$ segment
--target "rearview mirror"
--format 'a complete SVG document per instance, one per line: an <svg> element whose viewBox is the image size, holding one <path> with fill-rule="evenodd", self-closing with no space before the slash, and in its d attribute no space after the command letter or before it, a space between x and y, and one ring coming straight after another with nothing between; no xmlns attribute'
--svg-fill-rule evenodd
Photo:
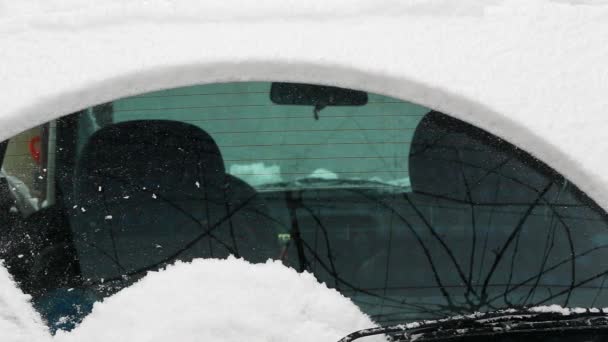
<svg viewBox="0 0 608 342"><path fill-rule="evenodd" d="M368 96L366 92L359 91L335 87L294 83L272 83L270 96L273 103L281 105L295 105L316 106L319 110L327 106L360 106L365 105L368 101Z"/></svg>

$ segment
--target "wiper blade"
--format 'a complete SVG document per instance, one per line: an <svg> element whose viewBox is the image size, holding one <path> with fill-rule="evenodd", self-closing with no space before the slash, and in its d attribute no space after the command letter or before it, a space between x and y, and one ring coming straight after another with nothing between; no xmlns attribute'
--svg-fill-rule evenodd
<svg viewBox="0 0 608 342"><path fill-rule="evenodd" d="M460 336L472 336L522 333L533 331L601 329L608 332L608 313L601 309L575 309L547 310L535 308L527 309L509 309L492 312L450 317L441 320L417 322L399 325L373 328L356 331L342 338L339 342L350 342L366 337L378 335L386 335L390 341L429 341Z"/></svg>

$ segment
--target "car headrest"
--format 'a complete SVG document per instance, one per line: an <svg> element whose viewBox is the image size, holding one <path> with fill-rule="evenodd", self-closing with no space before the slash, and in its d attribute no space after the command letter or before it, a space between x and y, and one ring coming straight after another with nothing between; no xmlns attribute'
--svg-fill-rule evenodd
<svg viewBox="0 0 608 342"><path fill-rule="evenodd" d="M413 192L431 195L440 198L468 202L522 201L526 202L534 199L538 190L545 186L548 178L553 177L549 169L526 153L505 141L481 129L459 120L438 112L432 111L423 118L416 129L412 142L409 159L409 174Z"/></svg>
<svg viewBox="0 0 608 342"><path fill-rule="evenodd" d="M208 134L196 126L180 122L164 120L140 120L113 124L103 128L93 134L83 149L77 163L75 185L76 200L83 195L98 191L105 181L113 180L113 191L120 187L124 193L134 186L154 191L158 187L173 193L196 191L203 187L222 185L225 179L225 170L223 160L218 146Z"/></svg>

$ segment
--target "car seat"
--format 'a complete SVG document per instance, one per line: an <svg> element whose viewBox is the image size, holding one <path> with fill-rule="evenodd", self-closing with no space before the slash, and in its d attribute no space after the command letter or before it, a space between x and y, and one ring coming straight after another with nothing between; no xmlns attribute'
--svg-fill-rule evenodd
<svg viewBox="0 0 608 342"><path fill-rule="evenodd" d="M552 170L510 144L489 133L462 121L432 110L421 120L414 134L409 157L409 172L412 189L415 193L426 194L456 202L471 202L475 203L490 202L517 202L531 203L553 175Z"/></svg>
<svg viewBox="0 0 608 342"><path fill-rule="evenodd" d="M462 279L454 271L454 263L447 258L447 252L451 252L464 274L472 268L481 276L485 276L501 249L509 247L507 256L497 264L491 280L497 284L509 284L534 276L543 262L544 254L538 250L552 240L552 257L567 259L570 251L566 237L569 233L548 203L577 203L573 192L568 189L562 177L544 164L507 142L489 133L462 121L438 112L430 112L420 122L414 134L409 161L409 171L413 194L408 195L412 206L416 206L426 222L417 224L420 232L427 235L428 247L442 276L445 283L462 283ZM429 225L434 231L435 236L442 237L445 247L429 234ZM563 267L564 279L569 279L569 267ZM504 291L499 287L492 287L495 292ZM578 229L587 223L578 221ZM586 243L581 238L580 245Z"/></svg>
<svg viewBox="0 0 608 342"><path fill-rule="evenodd" d="M71 227L83 277L100 281L139 274L177 260L189 260L196 257L223 258L231 254L253 261L263 261L275 253L277 235L275 228L255 190L244 182L226 174L220 150L212 138L205 131L187 123L162 120L144 120L112 124L96 132L86 144L77 163L74 180L74 194L71 206Z"/></svg>

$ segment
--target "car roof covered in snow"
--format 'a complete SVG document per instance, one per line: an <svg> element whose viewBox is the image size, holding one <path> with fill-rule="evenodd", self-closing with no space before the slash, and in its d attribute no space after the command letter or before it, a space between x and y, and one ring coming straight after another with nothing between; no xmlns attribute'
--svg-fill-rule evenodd
<svg viewBox="0 0 608 342"><path fill-rule="evenodd" d="M281 80L337 85L383 94L431 107L477 125L530 152L563 174L604 207L608 209L608 173L603 170L607 163L608 141L604 133L608 127L608 43L608 1L562 0L339 0L335 1L231 0L201 2L192 0L78 1L3 1L0 6L0 140L55 117L110 100L160 89L203 83L254 80Z"/></svg>

